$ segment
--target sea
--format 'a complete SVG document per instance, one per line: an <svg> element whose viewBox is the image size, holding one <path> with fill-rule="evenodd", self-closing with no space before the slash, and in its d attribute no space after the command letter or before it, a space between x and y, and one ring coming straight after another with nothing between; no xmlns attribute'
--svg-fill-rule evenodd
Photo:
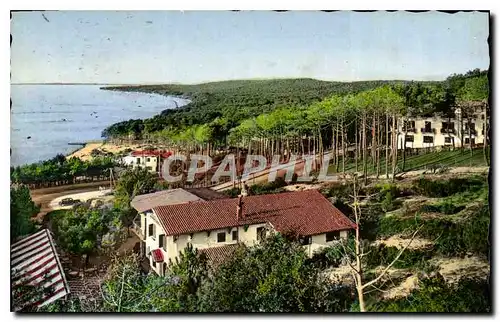
<svg viewBox="0 0 500 322"><path fill-rule="evenodd" d="M100 140L102 131L108 126L114 123L131 119L142 119L151 117L166 109L179 107L188 103L190 100L168 96L131 92L124 92L101 90L102 85L11 85L11 125L10 130L11 166L27 164L49 159L59 154L68 154L81 147L67 143L82 143L94 140Z"/></svg>

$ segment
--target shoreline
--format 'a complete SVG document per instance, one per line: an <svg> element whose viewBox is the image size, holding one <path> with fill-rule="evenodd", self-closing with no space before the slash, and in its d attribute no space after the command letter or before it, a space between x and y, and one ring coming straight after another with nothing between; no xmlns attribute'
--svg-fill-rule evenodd
<svg viewBox="0 0 500 322"><path fill-rule="evenodd" d="M73 157L77 157L83 161L88 161L92 159L91 153L93 150L97 150L101 152L109 152L114 154L122 152L128 149L136 150L148 144L127 144L129 143L117 144L113 143L104 141L104 140L97 142L94 140L86 143L83 147L79 148L65 156L67 160Z"/></svg>

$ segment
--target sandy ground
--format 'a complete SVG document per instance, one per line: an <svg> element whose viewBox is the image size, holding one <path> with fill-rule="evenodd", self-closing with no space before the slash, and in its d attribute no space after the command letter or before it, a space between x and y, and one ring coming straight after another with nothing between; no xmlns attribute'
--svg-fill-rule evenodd
<svg viewBox="0 0 500 322"><path fill-rule="evenodd" d="M411 292L413 290L417 288L418 288L418 278L415 274L405 279L400 285L390 289L386 292L382 293L382 297L385 299L390 299L404 297L408 296Z"/></svg>
<svg viewBox="0 0 500 322"><path fill-rule="evenodd" d="M103 152L118 153L127 149L131 149L136 150L147 145L129 144L124 144L100 143L87 143L84 147L78 150L67 156L67 158L77 157L83 160L89 160L93 157L90 156L92 150L97 149Z"/></svg>
<svg viewBox="0 0 500 322"><path fill-rule="evenodd" d="M104 201L110 201L113 196L106 196L104 195L112 190L108 189L104 190L100 190L70 194L58 197L52 200L49 204L50 209L54 210L63 209L68 209L73 206L60 206L59 203L62 199L67 198L77 199L83 202L92 199L98 198Z"/></svg>
<svg viewBox="0 0 500 322"><path fill-rule="evenodd" d="M285 186L284 189L284 190L289 191L300 191L316 189L316 190L321 188L323 185L323 183L319 184L290 184L289 186Z"/></svg>
<svg viewBox="0 0 500 322"><path fill-rule="evenodd" d="M458 281L460 277L467 276L473 276L483 278L487 278L489 274L490 270L490 265L487 261L476 256L469 256L471 257L458 258L460 257L450 258L434 258L430 261L434 264L439 266L439 272L444 278L447 282L452 283Z"/></svg>
<svg viewBox="0 0 500 322"><path fill-rule="evenodd" d="M489 171L489 167L455 167L450 169L448 172L442 173L437 173L433 174L431 171L427 170L423 170L409 171L401 174L397 174L396 177L404 178L411 177L419 176L425 174L429 174L435 176L450 174L456 174L479 173L486 173Z"/></svg>
<svg viewBox="0 0 500 322"><path fill-rule="evenodd" d="M373 243L374 246L379 246L377 245L383 244L389 247L395 247L399 249L400 249L406 246L410 241L410 239L405 239L398 236L391 236L390 238L383 240L378 240ZM419 238L414 238L410 245L409 244L408 249L419 249L424 248L433 244L430 240Z"/></svg>
<svg viewBox="0 0 500 322"><path fill-rule="evenodd" d="M45 188L32 190L30 191L32 199L35 203L41 206L40 213L36 216L37 221L42 221L45 214L52 210L50 206L51 201L56 198L82 192L97 191L99 186L109 185L109 181L101 181L99 182L84 183L78 184L68 185L55 187Z"/></svg>

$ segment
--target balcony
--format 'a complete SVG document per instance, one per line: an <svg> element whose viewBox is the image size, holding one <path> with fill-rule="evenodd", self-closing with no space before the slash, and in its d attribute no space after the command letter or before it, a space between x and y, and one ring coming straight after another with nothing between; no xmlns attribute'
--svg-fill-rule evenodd
<svg viewBox="0 0 500 322"><path fill-rule="evenodd" d="M470 135L477 135L477 131L476 130L471 128L470 131ZM463 133L466 135L469 135L469 129L464 129Z"/></svg>
<svg viewBox="0 0 500 322"><path fill-rule="evenodd" d="M132 224L131 231L135 233L141 240L144 240L145 238L144 233L143 235L142 229L138 220L134 220Z"/></svg>
<svg viewBox="0 0 500 322"><path fill-rule="evenodd" d="M455 129L443 128L441 128L441 133L444 134L455 134Z"/></svg>
<svg viewBox="0 0 500 322"><path fill-rule="evenodd" d="M429 128L431 129L427 128L428 129L424 128L421 128L421 133L427 133L436 134L436 129L434 128Z"/></svg>
<svg viewBox="0 0 500 322"><path fill-rule="evenodd" d="M403 128L402 131L405 132L412 133L416 133L416 128Z"/></svg>

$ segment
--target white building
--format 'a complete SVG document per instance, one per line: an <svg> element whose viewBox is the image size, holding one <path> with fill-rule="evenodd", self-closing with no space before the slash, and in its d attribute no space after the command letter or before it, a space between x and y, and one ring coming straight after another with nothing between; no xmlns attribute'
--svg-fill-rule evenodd
<svg viewBox="0 0 500 322"><path fill-rule="evenodd" d="M464 146L479 144L483 144L485 137L485 126L486 122L484 112L478 111L472 115L471 119L470 128L471 135L469 137L469 125L466 119L461 120L460 110L456 111L455 118L444 118L437 116L424 118L420 117L416 118L406 118L398 122L398 149L409 148L424 148L442 146L449 146L460 147L462 143L461 138L463 137ZM406 141L404 145L405 138L406 131ZM462 122L462 129L460 126Z"/></svg>
<svg viewBox="0 0 500 322"><path fill-rule="evenodd" d="M151 172L160 172L162 163L171 155L171 152L160 151L146 150L140 151L133 151L128 155L122 158L123 164L135 168L139 167L148 169Z"/></svg>
<svg viewBox="0 0 500 322"><path fill-rule="evenodd" d="M190 245L206 253L210 263L212 254L220 257L233 250L239 242L249 246L256 243L268 232L294 232L299 236L310 257L318 249L335 243L338 238L346 238L349 230L355 228L355 224L344 215L316 190L265 195L248 196L229 199L204 200L183 189L175 189L165 194L164 205L158 205L158 197L153 197L149 207L144 199L131 204L140 212L135 222L135 229L142 242L144 253L148 257L152 270L160 275L164 275L170 261L174 261L185 248Z"/></svg>

